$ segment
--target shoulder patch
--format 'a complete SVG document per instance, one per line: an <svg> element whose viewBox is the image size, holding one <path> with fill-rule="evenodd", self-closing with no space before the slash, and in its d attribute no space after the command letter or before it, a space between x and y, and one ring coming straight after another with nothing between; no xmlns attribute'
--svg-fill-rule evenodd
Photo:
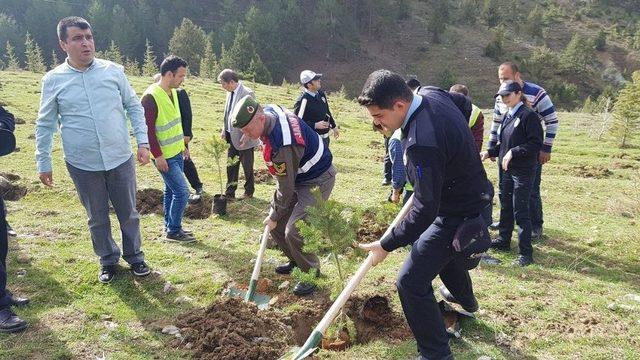
<svg viewBox="0 0 640 360"><path fill-rule="evenodd" d="M275 171L275 174L273 175L282 176L286 176L286 163L284 162L273 162L273 167Z"/></svg>

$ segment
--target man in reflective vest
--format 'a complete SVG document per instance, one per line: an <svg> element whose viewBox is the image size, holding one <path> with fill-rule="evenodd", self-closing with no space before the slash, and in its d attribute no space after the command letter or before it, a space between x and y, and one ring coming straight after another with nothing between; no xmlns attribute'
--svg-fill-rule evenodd
<svg viewBox="0 0 640 360"><path fill-rule="evenodd" d="M160 69L162 75L160 82L150 85L145 92L142 99L148 131L149 143L154 162L162 177L165 184L163 208L164 212L164 223L167 234L166 240L185 243L196 241L192 233L182 228L182 217L188 201L189 191L183 172L184 164L184 159L189 157L188 149L185 147L183 131L181 123L181 116L176 89L181 85L186 75L187 63L181 58L174 56L169 56L163 60Z"/></svg>
<svg viewBox="0 0 640 360"><path fill-rule="evenodd" d="M277 182L277 188L272 199L270 211L263 223L269 227L271 235L290 261L276 268L276 273L289 274L296 266L305 272L314 271L318 274L320 264L317 255L303 252L304 241L295 224L305 217L305 208L315 205L315 199L310 190L318 187L324 200L328 199L335 184L336 169L332 164L332 154L317 133L293 113L277 105L266 105L262 107L251 95L246 95L237 102L232 114L232 126L241 129L244 136L254 139L260 139L263 144L263 156L269 170ZM311 294L315 289L315 285L299 281L295 286L293 292L298 296Z"/></svg>

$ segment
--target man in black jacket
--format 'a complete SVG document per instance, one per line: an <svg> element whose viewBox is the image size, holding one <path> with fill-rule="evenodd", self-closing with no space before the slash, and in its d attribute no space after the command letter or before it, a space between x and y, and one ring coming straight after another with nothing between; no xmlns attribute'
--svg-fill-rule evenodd
<svg viewBox="0 0 640 360"><path fill-rule="evenodd" d="M27 327L27 322L16 315L11 309L12 305L20 306L28 303L28 299L19 298L10 293L6 288L7 277L6 266L6 259L8 251L8 239L5 206L2 197L0 197L0 332L11 333L21 331ZM0 156L6 155L12 152L15 148L15 138L13 134L15 127L15 119L13 115L0 106Z"/></svg>
<svg viewBox="0 0 640 360"><path fill-rule="evenodd" d="M325 93L321 89L321 79L322 75L309 70L303 70L300 75L300 81L305 88L294 104L294 111L297 116L303 120L320 135L323 140L325 146L329 146L329 142L330 131L333 130L336 140L339 136L339 130L329 109L328 101Z"/></svg>
<svg viewBox="0 0 640 360"><path fill-rule="evenodd" d="M468 128L467 120L452 100L452 96L448 92L435 88L421 89L420 94L414 94L399 75L386 70L378 70L370 75L358 100L361 105L365 106L373 119L374 125L388 132L401 128L407 178L414 187L413 206L407 215L385 238L373 243L359 245L362 249L371 251L374 266L383 261L390 252L400 247L412 244L409 255L398 275L397 289L407 321L416 339L421 359L453 359L449 345L444 323L430 283L438 274L445 286L439 290L447 301L459 303L466 311L473 312L479 308L473 292L471 279L468 273L468 255L464 250L457 252L453 241L455 233L470 221L482 224L479 213L488 201L485 194L486 174L479 158L472 135ZM483 237L489 240L485 227Z"/></svg>

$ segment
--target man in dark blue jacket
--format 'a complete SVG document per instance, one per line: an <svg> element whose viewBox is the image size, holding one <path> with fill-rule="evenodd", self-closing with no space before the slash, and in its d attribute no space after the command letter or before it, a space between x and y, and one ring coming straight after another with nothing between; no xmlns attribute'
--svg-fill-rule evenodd
<svg viewBox="0 0 640 360"><path fill-rule="evenodd" d="M6 259L8 251L8 239L6 218L4 202L0 196L0 332L11 333L21 331L27 327L27 322L16 315L11 309L11 305L25 305L29 300L16 297L6 290L7 275L6 268ZM6 155L12 152L15 148L15 138L13 134L15 127L15 119L13 115L0 106L0 156Z"/></svg>
<svg viewBox="0 0 640 360"><path fill-rule="evenodd" d="M358 99L359 103L367 108L375 125L388 132L402 128L402 141L407 175L414 188L413 207L408 214L385 238L370 244L361 244L360 247L373 253L374 265L385 259L388 253L400 247L412 244L411 251L400 272L397 281L398 291L405 315L416 339L421 359L453 359L444 323L430 283L438 274L445 286L440 290L446 300L459 303L465 310L472 312L478 309L467 267L467 255L454 249L454 236L461 226L472 219L478 221L480 212L488 200L485 194L486 174L480 160L466 119L447 92L434 87L415 95L399 75L386 70L378 70L369 76Z"/></svg>

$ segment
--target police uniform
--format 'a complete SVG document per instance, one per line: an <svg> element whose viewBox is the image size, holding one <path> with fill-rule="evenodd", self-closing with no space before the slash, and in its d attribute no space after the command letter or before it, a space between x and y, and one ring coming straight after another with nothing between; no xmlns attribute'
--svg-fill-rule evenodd
<svg viewBox="0 0 640 360"><path fill-rule="evenodd" d="M319 269L320 264L317 255L303 252L304 241L295 224L305 217L305 209L316 204L311 190L318 187L324 200L328 199L334 186L337 170L332 164L332 154L319 135L293 113L277 105L265 105L263 109L264 113L270 115L266 117L265 132L261 138L263 145L263 156L269 170L278 183L272 199L269 217L278 224L270 234L291 262L295 263L300 269L306 272L312 268ZM250 119L243 124L238 124L238 113L244 106L247 97L239 102L233 114L235 127L243 127ZM254 112L259 105L251 98L248 112Z"/></svg>
<svg viewBox="0 0 640 360"><path fill-rule="evenodd" d="M313 93L305 89L295 102L294 107L295 114L320 135L327 147L329 143L330 130L336 128L336 123L329 109L328 101L324 91L320 90L316 93ZM316 129L315 124L321 121L328 121L330 125L328 129Z"/></svg>
<svg viewBox="0 0 640 360"><path fill-rule="evenodd" d="M452 358L444 323L430 283L438 275L453 297L466 309L477 308L464 253L456 252L452 245L457 229L470 219L477 219L482 209L488 201L485 195L486 174L479 158L467 121L454 103L449 93L440 89L422 87L419 95L415 94L402 128L402 139L407 175L414 188L414 206L404 220L381 241L381 245L387 252L412 243L409 256L401 268L397 281L398 291L405 315L417 341L418 348L425 359L445 359Z"/></svg>

